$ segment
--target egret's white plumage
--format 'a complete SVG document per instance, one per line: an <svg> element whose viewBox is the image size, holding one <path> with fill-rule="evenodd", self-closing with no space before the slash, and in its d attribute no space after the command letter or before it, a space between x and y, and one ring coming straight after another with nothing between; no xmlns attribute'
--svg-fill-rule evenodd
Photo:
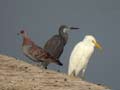
<svg viewBox="0 0 120 90"><path fill-rule="evenodd" d="M71 54L69 62L68 75L75 76L76 76L80 73L78 72L82 72L82 77L84 77L84 74L88 63L90 58L94 51L94 47L96 46L98 48L102 49L102 47L97 43L95 38L93 37L95 36L90 35L86 35L84 39L82 40L84 41L79 42L74 48Z"/></svg>

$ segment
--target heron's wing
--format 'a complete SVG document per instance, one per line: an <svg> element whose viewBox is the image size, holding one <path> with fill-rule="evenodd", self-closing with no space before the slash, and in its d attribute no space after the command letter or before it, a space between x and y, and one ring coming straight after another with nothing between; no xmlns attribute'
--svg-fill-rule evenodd
<svg viewBox="0 0 120 90"><path fill-rule="evenodd" d="M80 64L82 63L80 63L83 56L83 51L82 53L83 46L81 41L80 43L79 43L74 47L72 52L70 56L69 65L68 74L70 75L75 69L75 74L76 72L76 71L78 68L79 66L79 71L81 69Z"/></svg>
<svg viewBox="0 0 120 90"><path fill-rule="evenodd" d="M60 36L56 35L54 36L48 40L44 46L44 49L50 53L52 55L57 58L59 58L61 55L63 51L64 47L64 41Z"/></svg>

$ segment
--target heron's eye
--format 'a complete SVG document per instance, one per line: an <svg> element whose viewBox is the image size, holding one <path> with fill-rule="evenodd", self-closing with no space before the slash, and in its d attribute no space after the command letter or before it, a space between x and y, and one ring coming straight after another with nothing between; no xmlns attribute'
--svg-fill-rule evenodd
<svg viewBox="0 0 120 90"><path fill-rule="evenodd" d="M66 33L70 30L68 28L64 28L63 32Z"/></svg>

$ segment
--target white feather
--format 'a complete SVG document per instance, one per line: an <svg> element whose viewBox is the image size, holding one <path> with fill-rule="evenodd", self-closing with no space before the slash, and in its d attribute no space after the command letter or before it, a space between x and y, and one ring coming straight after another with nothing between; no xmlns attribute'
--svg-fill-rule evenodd
<svg viewBox="0 0 120 90"><path fill-rule="evenodd" d="M94 50L94 44L89 40L96 40L94 38L88 39L85 37L85 39L77 44L74 48L71 54L69 62L68 75L71 75L73 71L75 71L75 75L76 77L79 73L80 72L84 69L86 69L87 65L92 54Z"/></svg>

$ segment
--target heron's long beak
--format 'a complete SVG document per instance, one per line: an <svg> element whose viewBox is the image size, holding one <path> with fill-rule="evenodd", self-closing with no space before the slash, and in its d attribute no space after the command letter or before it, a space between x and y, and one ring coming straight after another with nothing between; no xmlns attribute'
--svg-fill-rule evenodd
<svg viewBox="0 0 120 90"><path fill-rule="evenodd" d="M64 34L65 33L72 30L77 30L81 28L73 27L68 27L63 30Z"/></svg>
<svg viewBox="0 0 120 90"><path fill-rule="evenodd" d="M75 27L70 27L71 30L77 30L81 28Z"/></svg>
<svg viewBox="0 0 120 90"><path fill-rule="evenodd" d="M70 27L70 30L77 30L81 28L75 27Z"/></svg>
<svg viewBox="0 0 120 90"><path fill-rule="evenodd" d="M95 45L95 47L101 50L103 50L102 46L97 42L93 41L93 42Z"/></svg>

